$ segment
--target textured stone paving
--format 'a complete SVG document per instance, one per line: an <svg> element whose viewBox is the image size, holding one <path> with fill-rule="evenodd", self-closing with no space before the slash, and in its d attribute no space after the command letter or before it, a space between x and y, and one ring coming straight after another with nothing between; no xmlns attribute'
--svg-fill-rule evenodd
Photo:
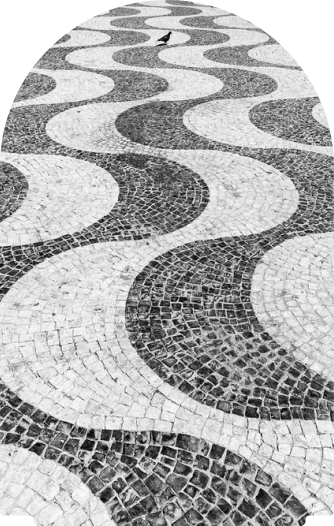
<svg viewBox="0 0 334 526"><path fill-rule="evenodd" d="M0 514L31 514L39 525L113 526L279 526L304 524L308 515L334 514L334 316L331 275L333 238L332 193L333 162L330 133L323 109L310 81L292 57L265 32L233 14L213 7L179 0L155 0L113 9L74 28L43 55L24 81L10 111L2 143L0 217L1 286L0 309ZM172 31L166 46L157 40Z"/></svg>

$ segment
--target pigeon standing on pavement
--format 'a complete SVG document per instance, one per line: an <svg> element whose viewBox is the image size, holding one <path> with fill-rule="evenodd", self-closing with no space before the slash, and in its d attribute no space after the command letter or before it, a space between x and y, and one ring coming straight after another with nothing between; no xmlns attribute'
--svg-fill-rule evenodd
<svg viewBox="0 0 334 526"><path fill-rule="evenodd" d="M167 45L167 43L169 40L172 32L170 30L167 34L162 37L158 39L158 42L162 41L162 44L157 44L160 45Z"/></svg>

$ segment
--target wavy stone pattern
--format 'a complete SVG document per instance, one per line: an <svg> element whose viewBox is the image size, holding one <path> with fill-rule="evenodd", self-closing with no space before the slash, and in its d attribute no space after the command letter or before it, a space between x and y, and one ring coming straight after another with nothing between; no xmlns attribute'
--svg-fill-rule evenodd
<svg viewBox="0 0 334 526"><path fill-rule="evenodd" d="M186 434L155 432L114 431L87 429L56 420L26 404L17 406L17 401L12 398L16 408L12 410L2 427L4 431L2 441L6 446L0 446L0 458L7 457L11 447L18 445L21 449L15 454L11 464L16 467L24 462L25 470L18 475L5 475L4 497L0 498L0 507L4 503L4 511L22 507L30 514L34 511L33 491L40 491L42 504L36 519L43 524L43 518L49 514L56 519L52 524L61 524L57 520L63 513L57 501L62 504L66 490L71 492L69 499L82 505L80 521L88 508L94 508L90 514L93 525L98 514L100 524L115 524L107 519L106 508L117 524L161 524L165 526L173 524L224 524L240 524L253 520L261 524L267 524L274 520L278 524L304 525L308 511L288 490L255 464L223 447ZM16 488L17 501L5 497L8 482L20 483L21 487ZM78 515L72 506L68 521L72 525L72 515ZM63 499L56 497L62 489ZM95 502L96 497L100 499L100 503Z"/></svg>
<svg viewBox="0 0 334 526"><path fill-rule="evenodd" d="M334 513L334 442L333 323L331 266L333 177L332 142L324 111L309 79L290 55L269 35L229 11L181 0L152 0L106 11L76 27L47 50L23 82L10 110L2 143L0 166L0 473L0 513L33 515L38 525L187 526L280 526L305 524L306 516ZM170 30L171 34L167 45L158 40Z"/></svg>

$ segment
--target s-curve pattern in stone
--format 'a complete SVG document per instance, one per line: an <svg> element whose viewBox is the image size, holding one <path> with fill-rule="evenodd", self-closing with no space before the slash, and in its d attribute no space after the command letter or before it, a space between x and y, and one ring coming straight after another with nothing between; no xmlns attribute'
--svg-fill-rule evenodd
<svg viewBox="0 0 334 526"><path fill-rule="evenodd" d="M154 0L113 8L77 26L45 52L23 82L7 117L0 160L0 515L31 515L39 526L303 526L308 515L334 514L334 451L333 164L331 136L324 111L311 82L293 58L274 39L248 21L216 7L180 0Z"/></svg>

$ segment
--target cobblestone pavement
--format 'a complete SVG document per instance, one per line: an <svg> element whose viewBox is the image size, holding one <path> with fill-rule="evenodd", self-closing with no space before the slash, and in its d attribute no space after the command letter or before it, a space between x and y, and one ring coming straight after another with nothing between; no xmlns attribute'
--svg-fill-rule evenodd
<svg viewBox="0 0 334 526"><path fill-rule="evenodd" d="M0 220L1 283L0 320L0 514L31 514L39 525L197 526L280 526L305 524L306 516L334 513L334 317L330 250L333 245L332 188L333 162L330 133L323 109L310 81L290 55L265 32L233 14L213 7L179 0L156 0L114 9L85 22L63 37L43 55L23 83L10 111L2 143ZM167 45L158 40L170 31Z"/></svg>

